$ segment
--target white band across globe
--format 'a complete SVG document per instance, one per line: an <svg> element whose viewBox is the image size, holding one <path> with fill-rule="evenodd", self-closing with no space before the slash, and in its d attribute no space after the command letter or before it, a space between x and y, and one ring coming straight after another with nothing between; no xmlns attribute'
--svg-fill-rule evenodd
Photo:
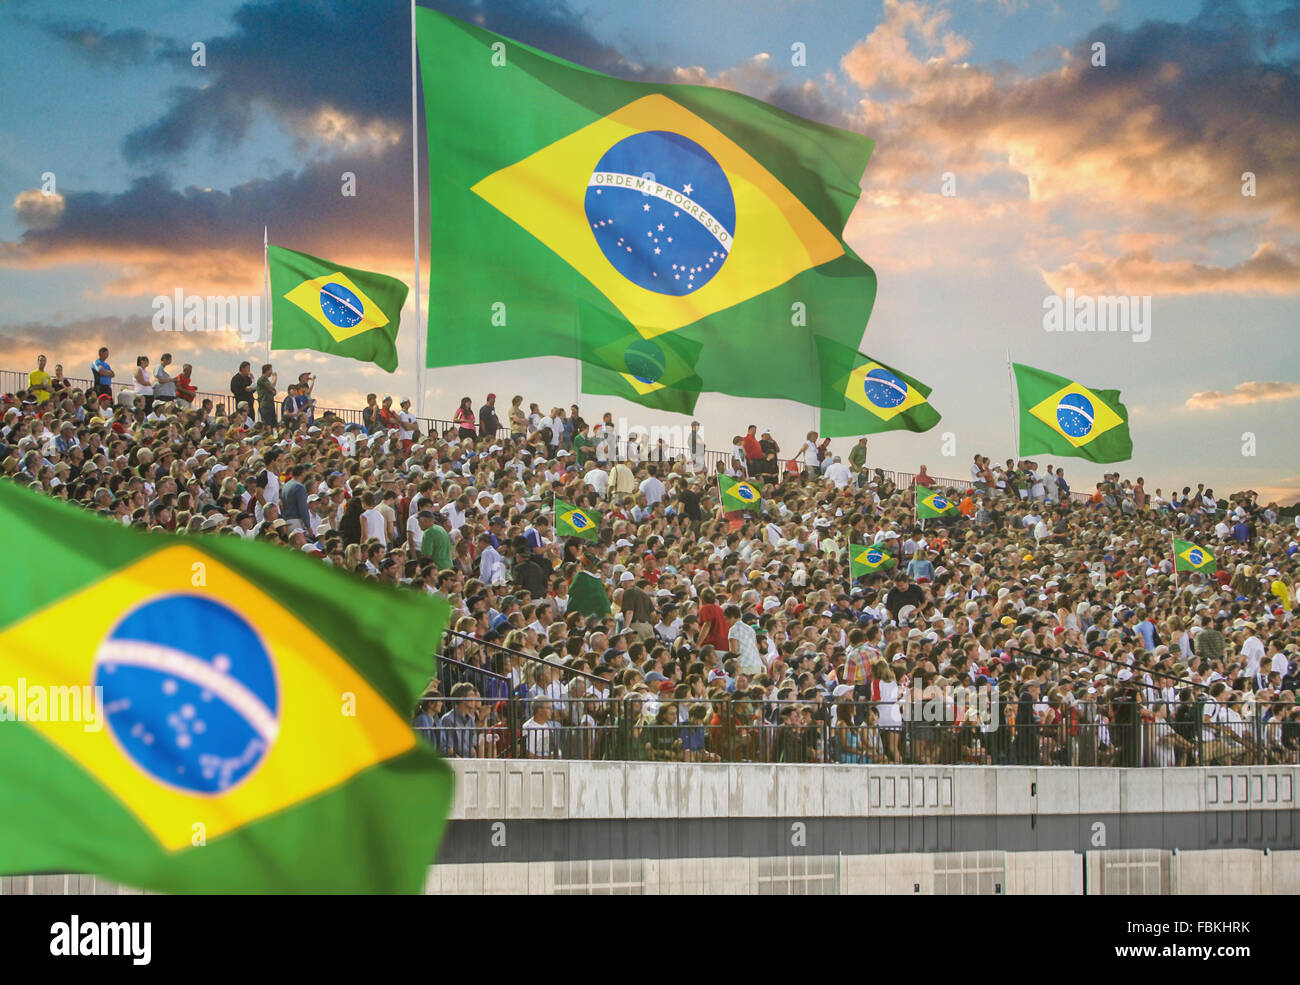
<svg viewBox="0 0 1300 985"><path fill-rule="evenodd" d="M588 187L614 187L627 188L668 202L696 220L725 249L729 249L733 237L722 224L709 211L682 192L641 176L613 172L595 171L589 180Z"/></svg>
<svg viewBox="0 0 1300 985"><path fill-rule="evenodd" d="M100 645L96 653L97 664L145 667L187 681L213 693L238 713L269 745L278 735L279 726L274 714L255 694L236 679L221 672L202 659L167 646L147 642L110 639Z"/></svg>

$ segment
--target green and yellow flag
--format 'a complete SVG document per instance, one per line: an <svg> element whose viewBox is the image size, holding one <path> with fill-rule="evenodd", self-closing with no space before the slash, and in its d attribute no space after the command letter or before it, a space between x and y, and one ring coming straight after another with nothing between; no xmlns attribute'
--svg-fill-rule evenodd
<svg viewBox="0 0 1300 985"><path fill-rule="evenodd" d="M1208 550L1190 541L1174 539L1175 571L1199 571L1207 574L1214 573L1217 569L1217 562L1215 556Z"/></svg>
<svg viewBox="0 0 1300 985"><path fill-rule="evenodd" d="M938 492L927 490L919 485L916 489L916 513L917 519L924 519L938 517L959 515L958 505Z"/></svg>
<svg viewBox="0 0 1300 985"><path fill-rule="evenodd" d="M598 540L602 514L597 511L578 507L556 497L554 501L554 510L557 535L563 537L576 537L594 541Z"/></svg>
<svg viewBox="0 0 1300 985"><path fill-rule="evenodd" d="M761 492L755 484L746 480L739 480L720 474L718 478L720 500L725 511L745 510L757 513L761 511Z"/></svg>
<svg viewBox="0 0 1300 985"><path fill-rule="evenodd" d="M273 319L271 350L311 349L362 361L372 362L391 373L397 368L396 342L402 308L409 290L403 282L385 275L346 267L307 254L272 245L268 247Z"/></svg>
<svg viewBox="0 0 1300 985"><path fill-rule="evenodd" d="M822 397L817 349L810 325L855 348L875 300L876 276L842 239L873 144L864 136L799 118L749 97L714 87L633 82L610 77L430 9L416 8L416 27L426 110L435 264L431 274L429 366L461 365L546 355L579 356L591 311L648 340L677 334L700 346L693 378L663 385L690 393L692 387L740 396L791 399L816 406Z"/></svg>
<svg viewBox="0 0 1300 985"><path fill-rule="evenodd" d="M849 549L850 569L850 575L852 579L865 575L892 568L896 565L896 560L890 550L885 543L870 545L851 544Z"/></svg>
<svg viewBox="0 0 1300 985"><path fill-rule="evenodd" d="M1020 432L1019 455L1042 453L1084 458L1097 463L1124 461L1132 458L1132 444L1126 407L1121 403L1119 390L1094 390L1062 376L1020 364L1013 364L1020 406Z"/></svg>
<svg viewBox="0 0 1300 985"><path fill-rule="evenodd" d="M819 335L815 339L819 354L823 388L821 402L820 427L822 435L828 437L855 436L893 430L929 431L942 417L928 400L931 388L911 377L864 354Z"/></svg>
<svg viewBox="0 0 1300 985"><path fill-rule="evenodd" d="M627 327L626 322L610 317L587 302L578 302L581 328L579 340L582 369L582 393L613 395L655 409L684 414L693 413L703 383L694 369L702 347L699 342L676 333L667 333L654 338L646 338Z"/></svg>
<svg viewBox="0 0 1300 985"><path fill-rule="evenodd" d="M451 772L410 727L409 717L432 669L430 653L447 621L448 605L440 599L365 583L296 552L230 537L180 537L138 532L6 483L0 485L0 536L9 549L42 565L41 578L16 565L0 580L0 873L92 872L130 886L173 892L419 892L434 856L451 802Z"/></svg>

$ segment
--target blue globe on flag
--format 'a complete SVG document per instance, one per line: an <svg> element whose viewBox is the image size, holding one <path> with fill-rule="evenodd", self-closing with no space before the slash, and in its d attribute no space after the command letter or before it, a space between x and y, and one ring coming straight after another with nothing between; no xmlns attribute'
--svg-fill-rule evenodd
<svg viewBox="0 0 1300 985"><path fill-rule="evenodd" d="M265 760L279 731L279 689L272 659L256 630L232 608L211 598L174 593L149 600L130 611L102 641L96 653L93 682L100 689L109 729L121 750L142 771L163 784L199 795L225 792L249 778Z"/></svg>
<svg viewBox="0 0 1300 985"><path fill-rule="evenodd" d="M1071 393L1063 397L1057 407L1056 414L1058 425L1065 434L1076 439L1086 436L1092 430L1095 415L1092 403L1083 394Z"/></svg>
<svg viewBox="0 0 1300 985"><path fill-rule="evenodd" d="M1200 548L1193 548L1187 552L1187 558L1190 563L1196 566L1200 566L1204 561L1204 554Z"/></svg>
<svg viewBox="0 0 1300 985"><path fill-rule="evenodd" d="M590 177L584 200L585 217L603 254L623 277L643 288L661 294L680 296L696 291L715 277L729 255L736 228L736 206L730 183L721 166L701 145L679 134L665 131L646 131L623 138L604 153Z"/></svg>
<svg viewBox="0 0 1300 985"><path fill-rule="evenodd" d="M565 519L573 528L580 531L588 528L592 523L585 513L575 510L566 514Z"/></svg>
<svg viewBox="0 0 1300 985"><path fill-rule="evenodd" d="M350 328L359 323L364 316L364 304L354 292L337 283L331 282L321 288L320 297L321 311L330 322L340 327Z"/></svg>
<svg viewBox="0 0 1300 985"><path fill-rule="evenodd" d="M866 373L863 379L863 389L865 398L874 406L886 409L897 407L907 398L908 385L894 373L882 368L875 368Z"/></svg>

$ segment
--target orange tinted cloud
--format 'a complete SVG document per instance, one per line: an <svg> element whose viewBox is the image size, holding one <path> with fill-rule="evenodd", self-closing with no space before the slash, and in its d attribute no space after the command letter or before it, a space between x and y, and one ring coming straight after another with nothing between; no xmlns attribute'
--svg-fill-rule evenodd
<svg viewBox="0 0 1300 985"><path fill-rule="evenodd" d="M1300 383L1247 381L1237 385L1232 391L1205 391L1194 394L1185 402L1185 407L1194 410L1215 410L1225 407L1244 406L1300 397Z"/></svg>

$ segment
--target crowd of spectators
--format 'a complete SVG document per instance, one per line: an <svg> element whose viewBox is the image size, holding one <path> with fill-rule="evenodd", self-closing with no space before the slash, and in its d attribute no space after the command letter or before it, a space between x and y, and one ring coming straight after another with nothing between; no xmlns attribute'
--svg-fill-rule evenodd
<svg viewBox="0 0 1300 985"><path fill-rule="evenodd" d="M317 408L308 373L281 391L273 365L240 365L225 399L199 399L189 367L139 356L127 383L101 349L84 390L40 358L25 387L3 397L0 464L4 477L141 529L265 540L398 589L438 594L452 605L450 630L417 714L415 726L447 755L804 761L1164 765L1253 761L1300 762L1300 641L1295 614L1300 555L1296 518L1247 490L1221 497L1200 484L1166 492L1111 472L1082 495L1056 465L976 455L959 483L920 471L902 487L868 459L868 439L852 439L844 455L813 431L783 453L770 431L751 426L723 455L706 458L697 424L683 449L656 448L569 408L464 397L446 425L428 433L405 401L371 394L358 423ZM602 513L595 541L556 538L554 497ZM759 512L723 512L714 471L748 478L762 494ZM569 607L569 584L580 569L599 577L612 608L608 614ZM849 546L885 544L897 563L891 570L850 579ZM915 487L943 489L960 513L943 522L914 520ZM1176 572L1173 538L1193 540L1217 557L1215 572Z"/></svg>

